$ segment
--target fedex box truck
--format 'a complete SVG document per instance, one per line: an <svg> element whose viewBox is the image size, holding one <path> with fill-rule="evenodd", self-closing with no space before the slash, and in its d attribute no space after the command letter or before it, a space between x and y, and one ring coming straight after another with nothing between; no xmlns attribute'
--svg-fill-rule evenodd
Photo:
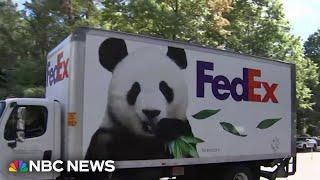
<svg viewBox="0 0 320 180"><path fill-rule="evenodd" d="M0 102L0 166L1 178L6 179L52 179L72 176L77 178L77 173L65 172L37 172L15 173L11 162L16 159L20 168L30 160L64 161L71 160L114 160L116 170L112 173L95 173L91 175L104 178L137 179L158 179L162 177L183 177L187 179L240 179L257 180L261 176L273 179L295 174L295 127L296 111L295 88L295 68L293 64L184 43L137 35L86 28L80 28L68 37L48 54L46 70L46 99L18 98L7 99ZM267 172L260 170L260 166L275 167L275 171ZM86 172L80 176L85 177Z"/></svg>

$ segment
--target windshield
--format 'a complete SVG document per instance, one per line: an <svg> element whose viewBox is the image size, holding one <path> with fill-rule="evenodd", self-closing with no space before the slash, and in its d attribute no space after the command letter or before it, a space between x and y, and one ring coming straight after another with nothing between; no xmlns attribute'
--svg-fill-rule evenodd
<svg viewBox="0 0 320 180"><path fill-rule="evenodd" d="M5 108L5 102L4 101L0 101L0 117L1 117L3 112Z"/></svg>

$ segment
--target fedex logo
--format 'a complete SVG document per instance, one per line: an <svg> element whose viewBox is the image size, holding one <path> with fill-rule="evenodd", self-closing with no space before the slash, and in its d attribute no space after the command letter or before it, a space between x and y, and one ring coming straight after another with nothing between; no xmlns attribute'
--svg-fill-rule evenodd
<svg viewBox="0 0 320 180"><path fill-rule="evenodd" d="M62 52L57 55L57 60L55 65L52 64L52 62L48 61L47 66L47 86L51 86L57 83L58 82L63 80L69 76L68 72L68 68L69 58L65 59L63 59L63 52Z"/></svg>
<svg viewBox="0 0 320 180"><path fill-rule="evenodd" d="M236 77L232 80L230 80L226 77L222 75L213 76L211 75L207 75L204 71L214 71L214 63L201 61L197 61L197 97L203 98L204 94L205 84L210 84L211 86L212 93L217 99L221 100L225 100L231 96L235 101L244 101L259 102L268 103L266 102L278 103L277 97L276 97L275 93L279 84L274 83L270 83L262 81L256 80L255 77L261 77L261 70L257 69L243 68L243 75L242 80L240 77ZM258 94L257 90L262 88L266 91L262 94ZM242 92L238 92L237 89L238 85L242 87Z"/></svg>

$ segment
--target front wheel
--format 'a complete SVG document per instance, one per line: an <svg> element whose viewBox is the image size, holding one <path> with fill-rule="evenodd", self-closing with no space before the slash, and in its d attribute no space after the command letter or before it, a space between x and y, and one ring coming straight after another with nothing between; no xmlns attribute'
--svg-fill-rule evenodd
<svg viewBox="0 0 320 180"><path fill-rule="evenodd" d="M303 145L303 151L306 152L307 150L307 149L306 145Z"/></svg>
<svg viewBox="0 0 320 180"><path fill-rule="evenodd" d="M313 150L315 153L317 150L317 145L314 145Z"/></svg>

